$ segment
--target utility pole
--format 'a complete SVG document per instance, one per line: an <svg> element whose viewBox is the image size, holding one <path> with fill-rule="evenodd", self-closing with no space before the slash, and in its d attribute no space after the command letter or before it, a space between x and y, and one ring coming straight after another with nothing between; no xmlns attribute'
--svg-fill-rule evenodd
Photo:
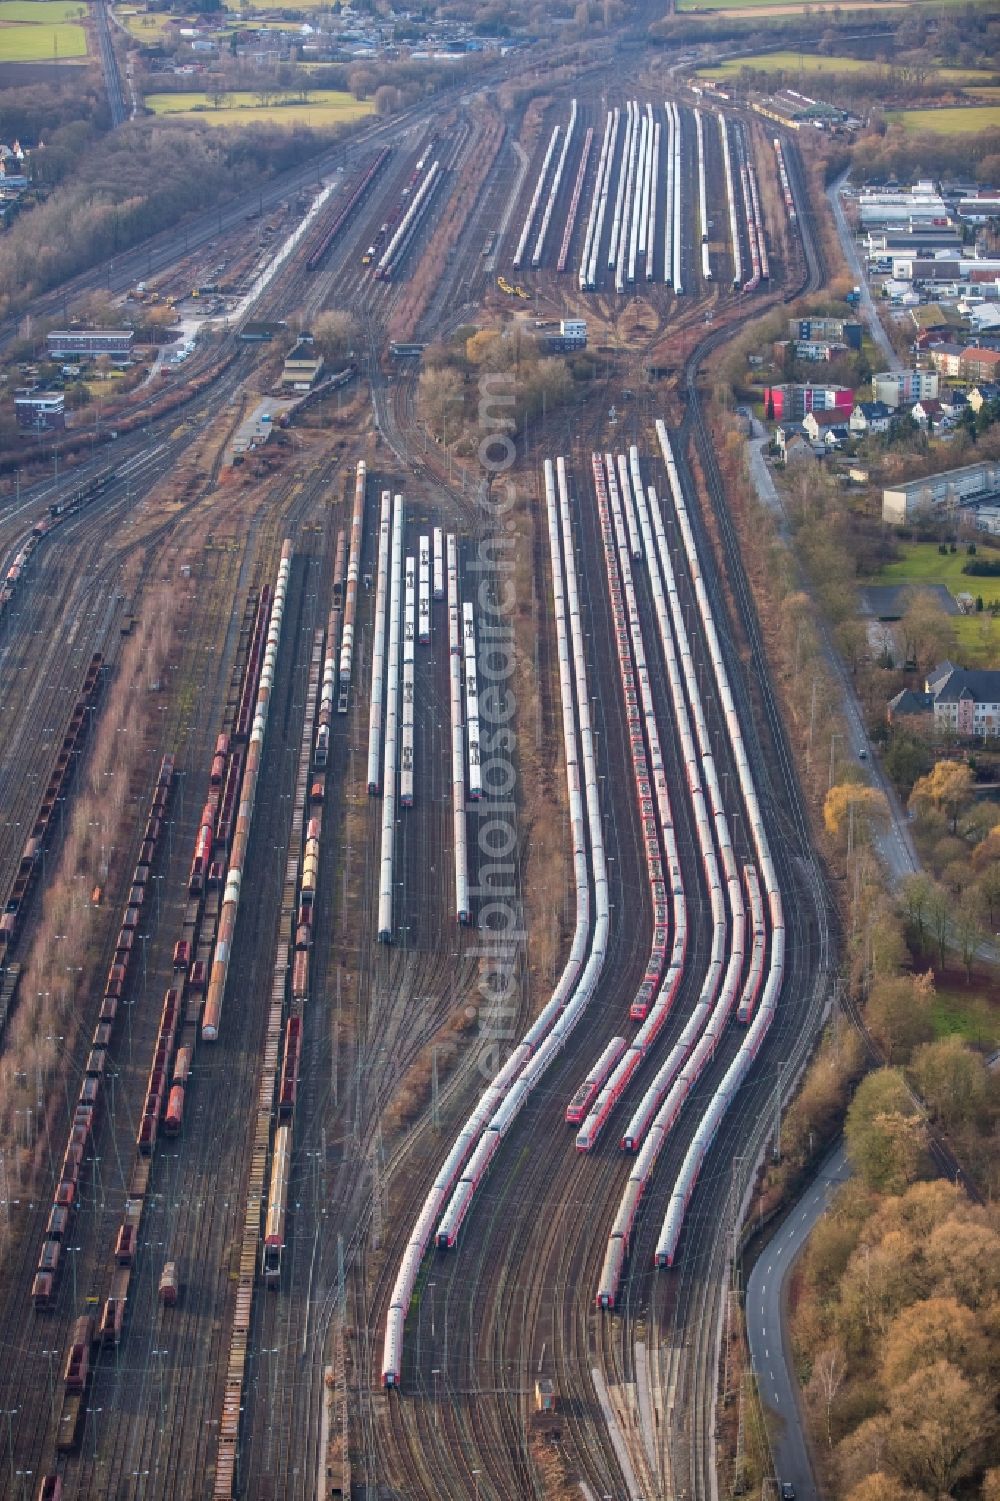
<svg viewBox="0 0 1000 1501"><path fill-rule="evenodd" d="M346 1289L343 1234L338 1232L337 1239L337 1305L341 1318L345 1317L346 1307Z"/></svg>
<svg viewBox="0 0 1000 1501"><path fill-rule="evenodd" d="M811 764L813 745L817 692L817 680L814 675L812 682L808 739L806 763L807 771L811 770Z"/></svg>
<svg viewBox="0 0 1000 1501"><path fill-rule="evenodd" d="M432 1130L440 1131L439 1085L438 1064L438 1049L435 1044L432 1054Z"/></svg>

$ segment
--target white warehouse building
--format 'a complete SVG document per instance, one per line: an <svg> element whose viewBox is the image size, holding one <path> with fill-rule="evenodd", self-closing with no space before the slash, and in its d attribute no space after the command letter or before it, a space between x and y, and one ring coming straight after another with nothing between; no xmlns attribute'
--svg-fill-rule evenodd
<svg viewBox="0 0 1000 1501"><path fill-rule="evenodd" d="M889 524L904 524L925 513L948 507L959 506L1000 493L1000 461L987 461L947 471L912 481L906 484L883 490L883 521Z"/></svg>

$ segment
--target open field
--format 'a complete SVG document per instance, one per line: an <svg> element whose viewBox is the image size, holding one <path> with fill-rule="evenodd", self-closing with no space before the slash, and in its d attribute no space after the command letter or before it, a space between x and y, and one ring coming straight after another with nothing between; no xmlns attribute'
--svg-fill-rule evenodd
<svg viewBox="0 0 1000 1501"><path fill-rule="evenodd" d="M874 60L857 58L843 55L825 56L789 50L778 50L747 57L730 59L720 64L698 69L698 76L720 79L737 76L743 68L806 74L870 72L880 70L884 65ZM975 70L943 68L936 70L935 76L945 81L959 85L988 86L995 75L987 70Z"/></svg>
<svg viewBox="0 0 1000 1501"><path fill-rule="evenodd" d="M939 553L936 544L930 543L902 544L904 556L899 561L886 565L871 582L884 585L918 584L943 585L954 595L963 592L981 595L987 604L1000 600L1000 578L974 577L962 573L962 567L969 559L962 545L957 553L945 555ZM995 556L991 550L983 555L989 557Z"/></svg>
<svg viewBox="0 0 1000 1501"><path fill-rule="evenodd" d="M940 134L953 135L979 132L992 128L1000 128L1000 107L988 105L889 112L887 118L911 131L930 131Z"/></svg>
<svg viewBox="0 0 1000 1501"><path fill-rule="evenodd" d="M939 1037L958 1033L969 1044L994 1047L1000 1037L1000 1018L987 997L975 991L975 983L967 989L938 988L932 1006L932 1017L935 1033Z"/></svg>
<svg viewBox="0 0 1000 1501"><path fill-rule="evenodd" d="M38 0L33 4L11 0L0 6L0 62L46 62L85 57L87 53L86 35L82 26L46 16L51 7ZM30 10L40 13L37 21L20 21L8 12ZM56 12L78 13L79 7L57 0L51 9Z"/></svg>
<svg viewBox="0 0 1000 1501"><path fill-rule="evenodd" d="M957 554L941 555L934 544L908 544L903 547L904 556L900 561L887 565L872 582L885 585L943 585L955 596L963 591L983 598L985 605L1000 601L1000 578L976 577L962 574L962 566L968 559L963 546ZM994 666L1000 663L1000 619L995 619L987 613L954 616L952 620L961 657L967 665Z"/></svg>
<svg viewBox="0 0 1000 1501"><path fill-rule="evenodd" d="M141 42L155 43L160 39L171 22L177 27L189 24L189 18L178 14L154 11L149 12L118 7L115 14L131 35Z"/></svg>
<svg viewBox="0 0 1000 1501"><path fill-rule="evenodd" d="M733 0L678 0L678 12L686 13L699 12L718 12L731 17L759 17L764 13L775 16L788 15L799 15L808 10L810 14L819 15L816 6L805 0L801 3L790 3L786 0L742 0L737 4L733 4ZM853 12L873 10L885 11L903 8L907 0L855 0L842 7L842 11ZM923 0L929 4L961 4L965 0ZM922 0L914 0L918 5Z"/></svg>
<svg viewBox="0 0 1000 1501"><path fill-rule="evenodd" d="M308 101L290 97L287 103L260 104L255 93L237 92L222 96L223 102L217 109L210 96L202 92L190 92L147 95L145 105L157 115L170 115L176 118L187 118L218 125L248 125L265 122L289 125L300 124L320 127L353 121L371 113L374 107L371 101L358 101L351 94L330 90L316 90L310 94Z"/></svg>
<svg viewBox="0 0 1000 1501"><path fill-rule="evenodd" d="M86 5L79 0L0 0L0 24L15 23L42 25L81 21L86 15Z"/></svg>

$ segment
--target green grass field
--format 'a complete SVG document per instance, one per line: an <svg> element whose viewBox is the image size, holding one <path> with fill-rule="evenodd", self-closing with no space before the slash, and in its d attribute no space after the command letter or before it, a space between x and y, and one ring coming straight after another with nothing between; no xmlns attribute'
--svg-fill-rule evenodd
<svg viewBox="0 0 1000 1501"><path fill-rule="evenodd" d="M737 76L742 68L747 67L760 70L807 74L864 72L876 70L881 66L878 62L846 56L823 56L786 50L777 50L773 52L735 59L710 67L698 69L698 76L719 79ZM988 85L994 75L986 70L969 70L940 68L935 76L957 85Z"/></svg>
<svg viewBox="0 0 1000 1501"><path fill-rule="evenodd" d="M963 592L982 597L987 606L1000 599L1000 578L976 577L963 574L961 570L968 557L963 548L956 554L941 555L934 544L903 544L903 559L885 567L871 583L890 585L945 585L954 596ZM985 613L952 617L961 657L967 665L994 666L1000 664L1000 621Z"/></svg>
<svg viewBox="0 0 1000 1501"><path fill-rule="evenodd" d="M979 995L970 987L969 991L942 989L937 990L932 1005L932 1018L936 1037L957 1034L971 1044L995 1046L1000 1036L1000 1016L986 997Z"/></svg>
<svg viewBox="0 0 1000 1501"><path fill-rule="evenodd" d="M189 18L172 13L139 11L128 8L116 8L116 14L132 36L141 42L156 43L164 33L169 23L173 22L178 27L190 24Z"/></svg>
<svg viewBox="0 0 1000 1501"><path fill-rule="evenodd" d="M223 125L249 125L264 122L289 125L304 124L319 128L333 124L348 122L371 113L374 107L372 101L358 101L348 93L330 90L315 90L306 103L292 98L288 104L271 103L263 107L252 92L239 92L226 95L222 107L215 108L209 94L194 92L148 95L145 100L146 105L157 114L198 120L204 123Z"/></svg>
<svg viewBox="0 0 1000 1501"><path fill-rule="evenodd" d="M78 22L87 13L84 0L0 0L0 62L43 62L84 58L87 52L86 33Z"/></svg>
<svg viewBox="0 0 1000 1501"><path fill-rule="evenodd" d="M988 105L977 106L888 112L887 118L912 132L929 131L937 134L952 135L978 133L991 128L1000 128L1000 107Z"/></svg>
<svg viewBox="0 0 1000 1501"><path fill-rule="evenodd" d="M806 0L757 0L677 0L677 12L688 13L694 11L725 11L732 14L757 14L771 12L776 15L802 14L805 9L815 10L815 6ZM853 0L845 0L842 11L892 10L900 8L907 4L907 0ZM964 4L964 0L936 0L941 4ZM913 3L935 3L935 0L913 0Z"/></svg>

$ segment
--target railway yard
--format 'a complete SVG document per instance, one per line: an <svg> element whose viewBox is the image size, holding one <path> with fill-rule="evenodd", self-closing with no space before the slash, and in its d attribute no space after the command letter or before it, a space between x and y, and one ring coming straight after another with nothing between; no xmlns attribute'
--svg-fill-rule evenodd
<svg viewBox="0 0 1000 1501"><path fill-rule="evenodd" d="M712 104L627 52L608 70L553 70L527 109L505 110L498 85L368 124L322 168L244 211L213 215L114 270L123 290L144 274L164 299L233 274L186 362L135 393L116 428L6 493L0 505L0 883L4 888L0 1135L0 1331L0 1490L11 1497L128 1498L698 1498L713 1495L721 1319L733 1244L780 1099L792 1090L828 1006L837 945L703 403L701 365L748 318L825 281L799 142L760 119ZM585 395L515 426L518 368L481 372L464 441L440 443L423 414L419 354L462 329L551 334L555 352L573 351L580 323L595 364ZM315 320L327 307L351 310L356 346L259 451L232 465L234 433L278 377L274 355L239 338L246 321Z"/></svg>

